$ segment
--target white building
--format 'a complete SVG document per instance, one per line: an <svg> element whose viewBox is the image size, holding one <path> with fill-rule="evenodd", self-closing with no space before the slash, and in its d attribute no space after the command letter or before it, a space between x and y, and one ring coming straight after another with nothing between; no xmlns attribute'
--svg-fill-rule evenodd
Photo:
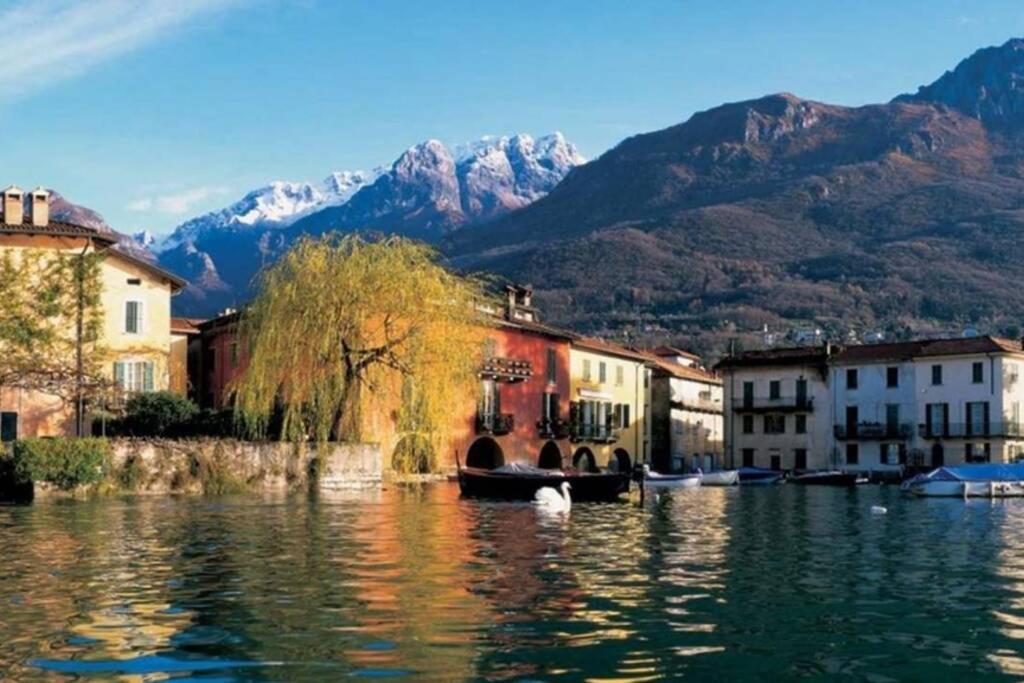
<svg viewBox="0 0 1024 683"><path fill-rule="evenodd" d="M699 467L706 471L724 468L724 398L721 378L702 368L696 355L670 347L659 347L651 352L652 468L659 472L677 472Z"/></svg>

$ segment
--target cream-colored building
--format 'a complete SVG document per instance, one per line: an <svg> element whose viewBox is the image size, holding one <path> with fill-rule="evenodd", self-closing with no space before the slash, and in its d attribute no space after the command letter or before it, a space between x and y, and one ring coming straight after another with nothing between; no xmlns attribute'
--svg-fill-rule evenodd
<svg viewBox="0 0 1024 683"><path fill-rule="evenodd" d="M570 348L570 439L573 444L572 464L579 469L609 468L614 469L628 469L634 463L648 460L650 451L651 426L647 417L650 407L650 359L642 354L627 348L595 339L580 338L572 341Z"/></svg>
<svg viewBox="0 0 1024 683"><path fill-rule="evenodd" d="M25 213L23 192L13 186L2 194L3 218L0 227L0 253L12 255L16 261L31 252L60 253L74 257L97 253L102 254L99 276L102 319L97 347L101 349L100 366L103 377L120 389L120 397L133 392L167 390L172 386L171 340L171 297L185 286L184 280L149 263L115 249L115 236L87 227L49 218L49 194L40 188L32 193ZM33 389L7 387L0 392L0 430L4 439L38 436L72 435L89 432L88 411L96 407L63 398ZM76 339L75 315L68 313L68 339Z"/></svg>

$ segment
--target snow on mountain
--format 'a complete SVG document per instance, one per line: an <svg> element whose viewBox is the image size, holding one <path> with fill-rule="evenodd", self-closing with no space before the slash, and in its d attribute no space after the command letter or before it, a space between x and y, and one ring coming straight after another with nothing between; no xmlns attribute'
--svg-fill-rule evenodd
<svg viewBox="0 0 1024 683"><path fill-rule="evenodd" d="M364 171L341 171L333 173L325 179L323 184L327 195L326 204L340 205L346 202L364 186L372 184L384 171L384 167L378 167L368 172Z"/></svg>

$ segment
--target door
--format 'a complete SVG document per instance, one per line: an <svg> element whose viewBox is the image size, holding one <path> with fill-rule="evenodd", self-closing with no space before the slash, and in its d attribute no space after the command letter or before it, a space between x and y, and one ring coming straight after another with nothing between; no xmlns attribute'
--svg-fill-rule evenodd
<svg viewBox="0 0 1024 683"><path fill-rule="evenodd" d="M743 407L748 408L752 408L754 403L754 383L749 381L743 383Z"/></svg>
<svg viewBox="0 0 1024 683"><path fill-rule="evenodd" d="M799 407L805 407L807 403L807 380L803 378L799 378L796 382L796 405Z"/></svg>
<svg viewBox="0 0 1024 683"><path fill-rule="evenodd" d="M941 443L935 443L932 448L932 467L941 467L944 463L944 449Z"/></svg>
<svg viewBox="0 0 1024 683"><path fill-rule="evenodd" d="M847 406L845 411L846 417L846 433L848 438L856 437L859 419L859 411L857 406Z"/></svg>
<svg viewBox="0 0 1024 683"><path fill-rule="evenodd" d="M781 455L771 455L770 460L770 468L773 470L781 470Z"/></svg>
<svg viewBox="0 0 1024 683"><path fill-rule="evenodd" d="M17 424L18 414L14 412L2 412L0 415L0 442L8 442L16 440L18 435Z"/></svg>

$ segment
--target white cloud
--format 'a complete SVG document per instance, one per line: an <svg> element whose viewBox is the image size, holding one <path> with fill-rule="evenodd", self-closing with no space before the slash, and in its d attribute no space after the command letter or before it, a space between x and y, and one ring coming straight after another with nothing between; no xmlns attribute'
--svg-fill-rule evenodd
<svg viewBox="0 0 1024 683"><path fill-rule="evenodd" d="M0 10L0 98L23 93L84 72L103 61L141 47L198 16L235 4L236 0L13 0Z"/></svg>
<svg viewBox="0 0 1024 683"><path fill-rule="evenodd" d="M173 193L151 197L143 197L135 199L126 205L126 210L134 212L155 212L173 215L181 215L190 212L196 205L216 197L228 194L228 188L221 186L202 186Z"/></svg>

